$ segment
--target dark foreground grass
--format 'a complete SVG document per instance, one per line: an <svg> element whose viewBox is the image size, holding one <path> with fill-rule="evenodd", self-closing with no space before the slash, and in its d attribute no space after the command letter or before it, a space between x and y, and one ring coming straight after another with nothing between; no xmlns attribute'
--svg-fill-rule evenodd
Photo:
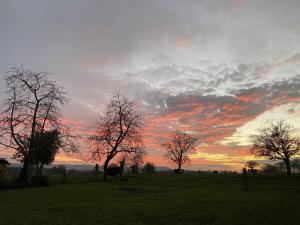
<svg viewBox="0 0 300 225"><path fill-rule="evenodd" d="M170 175L156 175L150 176L143 175L136 177L130 177L128 181L92 182L87 183L56 185L51 187L10 190L0 190L0 225L88 225L93 224L132 225L152 224L189 225L193 224L202 225L249 225L295 225L300 224L300 176L290 177L292 178L280 177L260 176L250 177L249 184L250 188L248 192L242 191L242 181L240 175L184 175L180 176Z"/></svg>

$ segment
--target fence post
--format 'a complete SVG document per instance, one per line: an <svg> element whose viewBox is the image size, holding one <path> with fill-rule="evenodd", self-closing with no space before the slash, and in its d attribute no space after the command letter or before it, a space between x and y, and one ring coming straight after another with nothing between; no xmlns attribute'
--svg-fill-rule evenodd
<svg viewBox="0 0 300 225"><path fill-rule="evenodd" d="M249 190L248 185L248 181L247 178L248 180L247 173L247 169L245 168L243 168L243 190L248 191Z"/></svg>
<svg viewBox="0 0 300 225"><path fill-rule="evenodd" d="M66 181L67 177L67 170L68 169L64 168L63 173L63 181Z"/></svg>
<svg viewBox="0 0 300 225"><path fill-rule="evenodd" d="M95 180L97 181L98 180L99 166L97 163L95 166Z"/></svg>

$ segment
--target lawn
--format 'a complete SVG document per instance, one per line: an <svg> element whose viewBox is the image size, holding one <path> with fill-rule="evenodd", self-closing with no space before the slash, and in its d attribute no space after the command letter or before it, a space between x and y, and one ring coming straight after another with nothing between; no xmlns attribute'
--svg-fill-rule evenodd
<svg viewBox="0 0 300 225"><path fill-rule="evenodd" d="M141 175L134 177L129 177L127 181L92 182L55 185L48 187L7 190L0 190L0 225L88 225L92 224L133 225L149 224L154 225L164 224L177 225L203 225L207 224L214 225L264 225L295 225L300 224L300 176L295 176L288 178L281 176L253 176L249 178L249 191L243 191L241 175L158 175Z"/></svg>

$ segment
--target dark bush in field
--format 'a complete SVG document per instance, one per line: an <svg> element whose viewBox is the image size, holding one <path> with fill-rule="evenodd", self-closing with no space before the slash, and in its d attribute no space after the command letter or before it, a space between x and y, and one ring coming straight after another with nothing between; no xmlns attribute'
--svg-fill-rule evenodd
<svg viewBox="0 0 300 225"><path fill-rule="evenodd" d="M115 164L113 164L108 167L108 171L107 171L109 176L115 176L121 173L121 168Z"/></svg>
<svg viewBox="0 0 300 225"><path fill-rule="evenodd" d="M184 172L184 170L183 169L179 170L180 169L175 169L172 171L176 174L179 174Z"/></svg>

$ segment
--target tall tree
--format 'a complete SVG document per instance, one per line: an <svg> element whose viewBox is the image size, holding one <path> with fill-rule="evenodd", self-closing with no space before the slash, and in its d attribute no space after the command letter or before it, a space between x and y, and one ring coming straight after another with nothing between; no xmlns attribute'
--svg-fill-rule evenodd
<svg viewBox="0 0 300 225"><path fill-rule="evenodd" d="M291 168L290 161L293 156L299 154L300 150L300 143L299 139L291 136L290 132L292 128L289 124L284 121L279 121L271 124L270 126L261 128L258 135L254 136L253 143L250 153L258 157L265 157L271 160L282 160L286 167L286 171L287 175L291 175Z"/></svg>
<svg viewBox="0 0 300 225"><path fill-rule="evenodd" d="M164 149L165 147L166 153L166 157L168 158L177 165L178 173L178 175L181 171L183 165L188 161L189 161L188 153L189 153L195 150L195 143L197 139L190 135L185 133L176 132L176 133L171 136L170 140L163 144Z"/></svg>
<svg viewBox="0 0 300 225"><path fill-rule="evenodd" d="M0 124L0 144L15 151L14 157L23 163L23 167L20 176L23 181L27 181L29 174L29 168L36 145L36 134L55 129L65 134L63 136L67 137L67 129L65 129L60 119L61 115L59 108L67 102L66 94L62 87L56 84L55 81L49 79L49 73L45 72L35 72L28 70L23 70L23 66L22 68L13 68L6 74L5 81L7 92L7 98L4 104L4 110L1 115ZM75 151L76 147L66 138L66 146L65 150L70 151Z"/></svg>
<svg viewBox="0 0 300 225"><path fill-rule="evenodd" d="M115 93L111 98L109 102L103 115L98 119L96 127L95 134L90 137L91 149L91 155L92 159L97 160L102 160L104 157L104 174L103 179L107 181L107 171L109 163L116 155L123 154L137 154L139 155L144 153L142 138L140 131L142 124L142 115L135 108L135 103L119 93Z"/></svg>

